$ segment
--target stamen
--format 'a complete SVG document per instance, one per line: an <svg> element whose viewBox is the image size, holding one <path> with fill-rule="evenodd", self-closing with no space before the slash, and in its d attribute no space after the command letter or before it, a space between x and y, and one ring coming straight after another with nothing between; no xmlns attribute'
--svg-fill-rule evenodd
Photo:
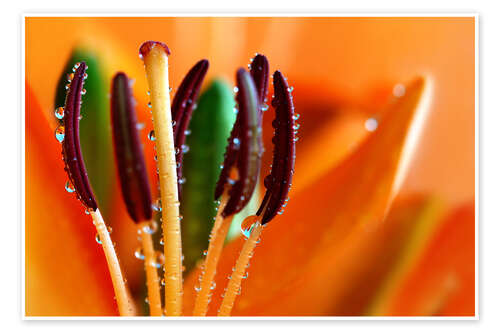
<svg viewBox="0 0 500 333"><path fill-rule="evenodd" d="M295 156L295 136L294 132L296 127L295 122L294 109L292 96L286 80L280 71L276 71L273 76L274 86L274 96L272 104L275 110L276 116L272 124L275 129L275 133L272 140L274 145L273 159L271 173L265 178L264 183L267 190L257 214L258 216L262 216L262 224L264 225L270 221L283 208L291 186L292 178L294 172Z"/></svg>
<svg viewBox="0 0 500 333"><path fill-rule="evenodd" d="M162 221L165 261L165 308L167 316L180 316L182 312L182 297L183 293L182 278L182 249L180 227L178 189L174 140L172 125L172 117L170 105L170 97L168 73L168 56L170 52L166 44L150 41L144 43L139 50L144 62L150 93L156 143L156 148L158 160L158 173L160 185L162 209Z"/></svg>
<svg viewBox="0 0 500 333"><path fill-rule="evenodd" d="M155 253L151 233L143 231L151 224L152 212L152 204L149 181L147 175L142 146L137 128L137 120L132 93L128 77L123 73L119 73L113 78L111 92L111 115L113 140L122 194L128 213L134 222L139 223L138 232L141 239L145 258L144 262L145 266L150 311L152 316L162 316L162 311L158 276L157 269L152 264L155 260Z"/></svg>
<svg viewBox="0 0 500 333"><path fill-rule="evenodd" d="M64 117L65 137L63 143L63 159L66 165L65 169L67 172L73 187L79 199L87 208L92 218L105 254L113 286L120 315L125 316L132 316L135 312L132 301L130 300L128 292L109 231L97 207L97 204L89 182L81 151L79 136L79 126L81 99L83 88L83 84L86 77L86 65L84 61L76 64L74 68L74 74L72 79L68 86L64 110Z"/></svg>
<svg viewBox="0 0 500 333"><path fill-rule="evenodd" d="M209 66L209 61L204 59L198 62L188 73L179 87L172 102L172 119L175 124L173 128L175 146L177 154L176 155L178 184L179 196L181 192L182 178L182 164L183 156L186 151L185 146L186 133L195 105L196 100L199 94L202 83Z"/></svg>
<svg viewBox="0 0 500 333"><path fill-rule="evenodd" d="M268 91L269 69L269 63L266 57L261 54L257 54L254 58L250 66L250 73L254 81L257 90L259 102L261 105L265 103L265 101Z"/></svg>

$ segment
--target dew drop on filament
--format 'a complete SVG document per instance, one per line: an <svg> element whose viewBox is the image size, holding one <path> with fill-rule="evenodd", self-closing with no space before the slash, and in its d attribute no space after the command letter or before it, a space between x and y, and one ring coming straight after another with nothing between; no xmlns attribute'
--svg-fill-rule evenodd
<svg viewBox="0 0 500 333"><path fill-rule="evenodd" d="M156 139L154 130L151 130L148 135L148 139L152 141L155 141Z"/></svg>
<svg viewBox="0 0 500 333"><path fill-rule="evenodd" d="M242 223L240 228L243 235L247 240L249 238L252 231L256 222L258 221L259 217L254 215L247 217Z"/></svg>
<svg viewBox="0 0 500 333"><path fill-rule="evenodd" d="M144 256L143 252L142 247L138 247L134 253L135 257L140 260L144 260L145 257Z"/></svg>

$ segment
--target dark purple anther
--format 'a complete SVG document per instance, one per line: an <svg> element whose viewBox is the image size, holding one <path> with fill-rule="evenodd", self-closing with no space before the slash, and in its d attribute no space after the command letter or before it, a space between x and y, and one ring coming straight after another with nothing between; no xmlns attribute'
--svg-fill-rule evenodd
<svg viewBox="0 0 500 333"><path fill-rule="evenodd" d="M123 198L129 214L132 219L137 223L151 220L152 216L152 203L149 180L148 179L142 146L137 128L137 119L135 110L133 97L128 77L123 73L117 73L113 78L111 90L111 114L113 141L116 161Z"/></svg>
<svg viewBox="0 0 500 333"><path fill-rule="evenodd" d="M75 64L73 78L67 87L68 89L64 109L64 126L65 130L64 139L62 143L62 148L63 159L65 163L65 169L79 199L89 210L96 211L97 205L88 177L81 151L79 135L79 126L81 102L83 86L86 75L86 71L87 67L85 62Z"/></svg>
<svg viewBox="0 0 500 333"><path fill-rule="evenodd" d="M176 152L177 171L178 181L178 190L180 196L181 190L182 168L182 163L184 151L184 145L186 137L185 133L188 127L202 83L209 67L209 61L204 59L199 61L188 73L183 80L176 93L172 103L172 114L174 141Z"/></svg>
<svg viewBox="0 0 500 333"><path fill-rule="evenodd" d="M268 92L269 70L269 63L267 59L264 55L257 54L250 65L250 73L255 83L258 95L259 101L261 105L261 110L262 112L262 107L266 101L266 97Z"/></svg>
<svg viewBox="0 0 500 333"><path fill-rule="evenodd" d="M161 42L155 41L146 41L140 46L139 53L140 57L142 58L146 57L153 48L154 46L158 46L162 47L165 52L167 56L171 54L169 47L165 44Z"/></svg>
<svg viewBox="0 0 500 333"><path fill-rule="evenodd" d="M258 97L259 106L258 119L258 127L261 128L262 124L262 111L264 110L263 106L265 103L268 90L269 72L269 64L267 59L264 55L256 54L250 65L250 73L254 81ZM239 140L240 117L238 117L235 122L228 141L228 145L226 149L224 162L215 191L215 199L217 200L223 193L225 184L227 183L230 176L231 168L235 163L238 158ZM260 150L263 151L262 140L260 140Z"/></svg>
<svg viewBox="0 0 500 333"><path fill-rule="evenodd" d="M274 97L272 102L276 115L272 124L275 130L273 140L274 146L272 167L270 175L266 176L264 183L266 189L266 193L259 209L256 215L262 216L262 224L268 223L283 207L286 201L291 184L294 171L295 155L295 124L294 109L291 92L286 80L280 71L276 71L273 76L274 88Z"/></svg>
<svg viewBox="0 0 500 333"><path fill-rule="evenodd" d="M238 92L236 97L239 109L238 115L231 134L226 152L222 171L216 186L215 195L217 199L223 192L226 185L229 181L230 174L233 167L237 172L237 178L229 189L229 199L221 215L225 217L235 214L242 210L250 200L258 180L262 150L262 136L260 124L260 106L257 92L254 81L250 74L242 68L237 71L237 82Z"/></svg>

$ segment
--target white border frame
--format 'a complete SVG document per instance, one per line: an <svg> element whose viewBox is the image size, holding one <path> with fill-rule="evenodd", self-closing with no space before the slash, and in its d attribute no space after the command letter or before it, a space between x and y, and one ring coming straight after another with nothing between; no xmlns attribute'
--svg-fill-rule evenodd
<svg viewBox="0 0 500 333"><path fill-rule="evenodd" d="M367 321L382 321L386 320L403 321L445 321L449 320L470 321L479 321L479 203L479 159L480 155L479 146L479 13L376 13L372 14L358 13L336 13L326 14L315 11L296 13L292 12L288 13L268 11L256 11L245 13L229 11L225 13L216 12L194 13L186 11L176 11L162 14L147 12L121 13L101 11L97 12L88 11L83 13L65 12L39 12L24 12L20 18L20 46L19 50L21 58L20 79L21 99L20 103L21 107L20 120L21 127L20 150L21 171L20 180L21 187L20 196L20 214L22 221L20 228L21 246L21 318L26 321L44 321L61 320L65 321L82 320L86 321L93 320L130 320L135 321L139 320L156 321L206 321L263 320L276 320L280 321L297 320L354 321L358 320ZM26 316L25 297L25 209L25 101L25 18L30 17L50 17L56 17L329 17L333 18L340 17L400 17L404 18L419 17L467 17L474 18L475 36L475 186L475 316L459 317L448 316L442 317L420 316L416 317L366 316L315 316L293 317L283 316L279 317L267 316L245 317L191 317L187 316L179 317L151 317L87 316L83 317L75 316L71 317L49 316Z"/></svg>

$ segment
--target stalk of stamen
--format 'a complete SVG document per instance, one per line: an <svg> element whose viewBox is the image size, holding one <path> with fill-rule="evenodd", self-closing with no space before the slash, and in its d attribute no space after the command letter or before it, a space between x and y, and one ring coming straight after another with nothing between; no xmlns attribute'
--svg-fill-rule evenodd
<svg viewBox="0 0 500 333"><path fill-rule="evenodd" d="M106 259L111 277L119 312L121 316L134 316L135 314L133 304L129 297L128 291L126 287L114 246L106 225L99 210L97 209L94 211L89 211L92 218L105 254Z"/></svg>
<svg viewBox="0 0 500 333"><path fill-rule="evenodd" d="M144 257L146 275L146 279L150 312L150 316L162 316L163 312L162 308L160 291L159 286L159 277L156 265L156 254L154 247L151 233L147 231L150 227L153 221L143 222L138 226L138 234L140 235Z"/></svg>
<svg viewBox="0 0 500 333"><path fill-rule="evenodd" d="M224 208L229 198L227 190L222 195L213 227L210 236L210 240L202 273L201 274L200 288L196 298L193 312L193 316L205 316L207 312L213 284L217 266L228 231L233 219L234 214L224 218L222 214Z"/></svg>
<svg viewBox="0 0 500 333"><path fill-rule="evenodd" d="M252 226L252 229L249 237L245 242L237 260L225 292L223 300L219 310L218 316L230 316L236 297L239 293L241 287L241 283L254 250L258 242L263 227L260 222L260 218L256 216L248 216L242 224L248 224L248 221L257 220Z"/></svg>
<svg viewBox="0 0 500 333"><path fill-rule="evenodd" d="M180 316L182 309L182 262L181 257L182 251L180 227L177 177L173 130L170 103L168 71L168 56L170 52L167 46L163 43L147 41L140 47L140 55L144 61L147 78L150 90L150 94L155 133L162 207L162 212L165 261L165 308L167 316Z"/></svg>

